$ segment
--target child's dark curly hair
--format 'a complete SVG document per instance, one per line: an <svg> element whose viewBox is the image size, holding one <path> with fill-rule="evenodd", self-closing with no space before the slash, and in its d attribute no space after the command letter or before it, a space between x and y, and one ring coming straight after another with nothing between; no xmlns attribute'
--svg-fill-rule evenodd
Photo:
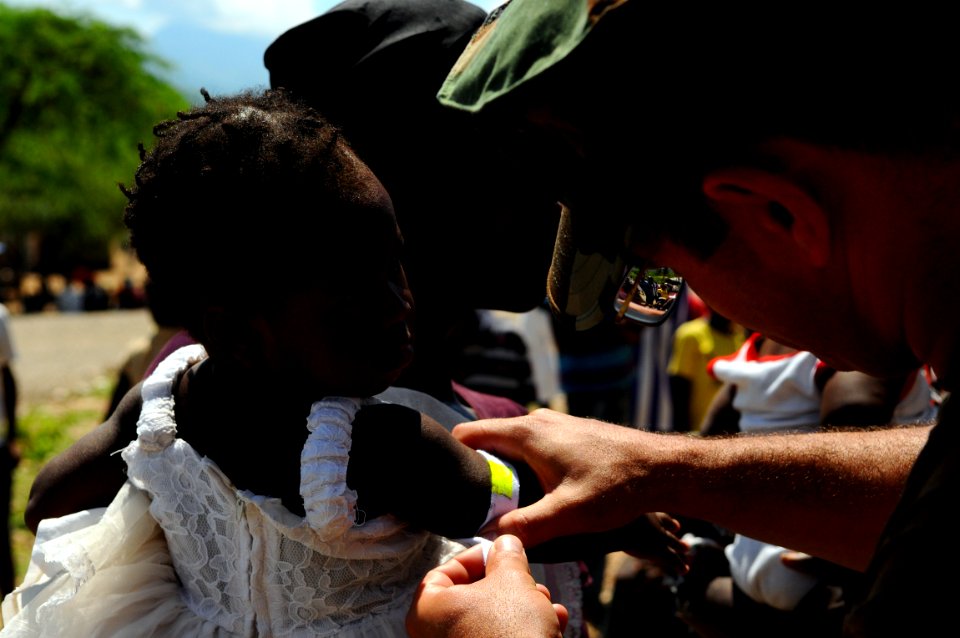
<svg viewBox="0 0 960 638"><path fill-rule="evenodd" d="M253 309L269 304L273 294L307 280L311 272L307 266L312 255L344 229L344 208L356 186L356 161L335 126L311 109L289 98L282 91L248 92L215 100L202 90L206 103L154 127L156 146L148 152L141 146L141 162L132 188L121 187L128 199L124 220L130 232L130 241L155 287L176 301L180 323L196 337L204 309L211 304Z"/></svg>

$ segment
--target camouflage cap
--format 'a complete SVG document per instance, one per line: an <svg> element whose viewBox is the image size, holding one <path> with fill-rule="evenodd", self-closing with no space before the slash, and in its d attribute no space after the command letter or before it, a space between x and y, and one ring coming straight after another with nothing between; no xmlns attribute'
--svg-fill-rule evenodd
<svg viewBox="0 0 960 638"><path fill-rule="evenodd" d="M438 94L439 99L445 106L476 113L492 102L505 96L522 84L548 70L552 69L588 37L600 19L613 10L627 4L627 0L509 0L490 13L484 23L475 33L449 74Z"/></svg>
<svg viewBox="0 0 960 638"><path fill-rule="evenodd" d="M627 4L627 0L511 0L493 11L476 32L452 69L438 94L441 103L451 108L472 113L506 110L517 107L516 115L522 111L522 103L544 83L536 82L563 69L574 51L590 37L599 21ZM579 330L591 328L613 313L613 296L622 278L624 267L622 258L629 230L625 220L616 215L592 215L585 211L564 209L548 281L547 296L553 310L558 316L570 318Z"/></svg>

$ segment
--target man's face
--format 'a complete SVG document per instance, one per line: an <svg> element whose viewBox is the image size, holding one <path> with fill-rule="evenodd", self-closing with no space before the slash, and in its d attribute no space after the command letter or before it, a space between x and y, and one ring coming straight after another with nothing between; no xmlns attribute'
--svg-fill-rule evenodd
<svg viewBox="0 0 960 638"><path fill-rule="evenodd" d="M668 241L661 242L653 254L653 258L678 270L687 282L708 305L739 324L760 332L785 345L812 352L833 367L842 370L857 370L880 377L898 375L916 368L918 362L903 339L885 333L881 324L863 312L853 280L838 266L815 268L790 255L756 249L766 240L761 229L751 230L737 226L731 230L713 254L706 258L698 258L687 248Z"/></svg>
<svg viewBox="0 0 960 638"><path fill-rule="evenodd" d="M847 211L842 207L863 198L845 197L832 201L813 198L822 207L828 234L826 263L812 263L790 226L771 216L769 202L749 198L720 202L705 191L705 175L683 176L685 164L630 151L644 148L636 127L617 136L609 118L600 122L587 111L588 118L566 112L567 121L555 122L541 115L541 130L567 147L565 174L554 182L556 191L575 213L591 215L627 215L634 220L631 236L634 257L675 269L710 306L736 322L792 347L813 352L838 369L854 369L878 376L898 375L919 365L900 332L874 313L863 303L868 274L852 272L848 257L854 247L842 228ZM685 243L698 234L717 233L714 221L722 228L713 251L699 255ZM667 237L659 220L672 221L684 241Z"/></svg>

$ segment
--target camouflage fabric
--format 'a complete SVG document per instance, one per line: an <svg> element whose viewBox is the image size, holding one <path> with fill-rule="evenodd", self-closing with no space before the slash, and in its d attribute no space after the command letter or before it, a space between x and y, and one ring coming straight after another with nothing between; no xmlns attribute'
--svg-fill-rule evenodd
<svg viewBox="0 0 960 638"><path fill-rule="evenodd" d="M438 95L440 102L452 108L474 112L505 96L522 84L552 68L566 57L589 36L596 24L608 13L626 4L626 0L510 0L493 11L474 35L449 74Z"/></svg>

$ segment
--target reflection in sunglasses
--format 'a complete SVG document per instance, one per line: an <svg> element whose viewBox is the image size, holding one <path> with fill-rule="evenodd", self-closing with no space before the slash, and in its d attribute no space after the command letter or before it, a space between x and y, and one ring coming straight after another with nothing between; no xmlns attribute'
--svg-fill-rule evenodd
<svg viewBox="0 0 960 638"><path fill-rule="evenodd" d="M614 308L616 312L616 321L624 323L634 323L645 326L653 326L660 325L670 317L678 305L684 286L684 279L668 267L655 267L647 268L635 265L627 267L614 301Z"/></svg>

